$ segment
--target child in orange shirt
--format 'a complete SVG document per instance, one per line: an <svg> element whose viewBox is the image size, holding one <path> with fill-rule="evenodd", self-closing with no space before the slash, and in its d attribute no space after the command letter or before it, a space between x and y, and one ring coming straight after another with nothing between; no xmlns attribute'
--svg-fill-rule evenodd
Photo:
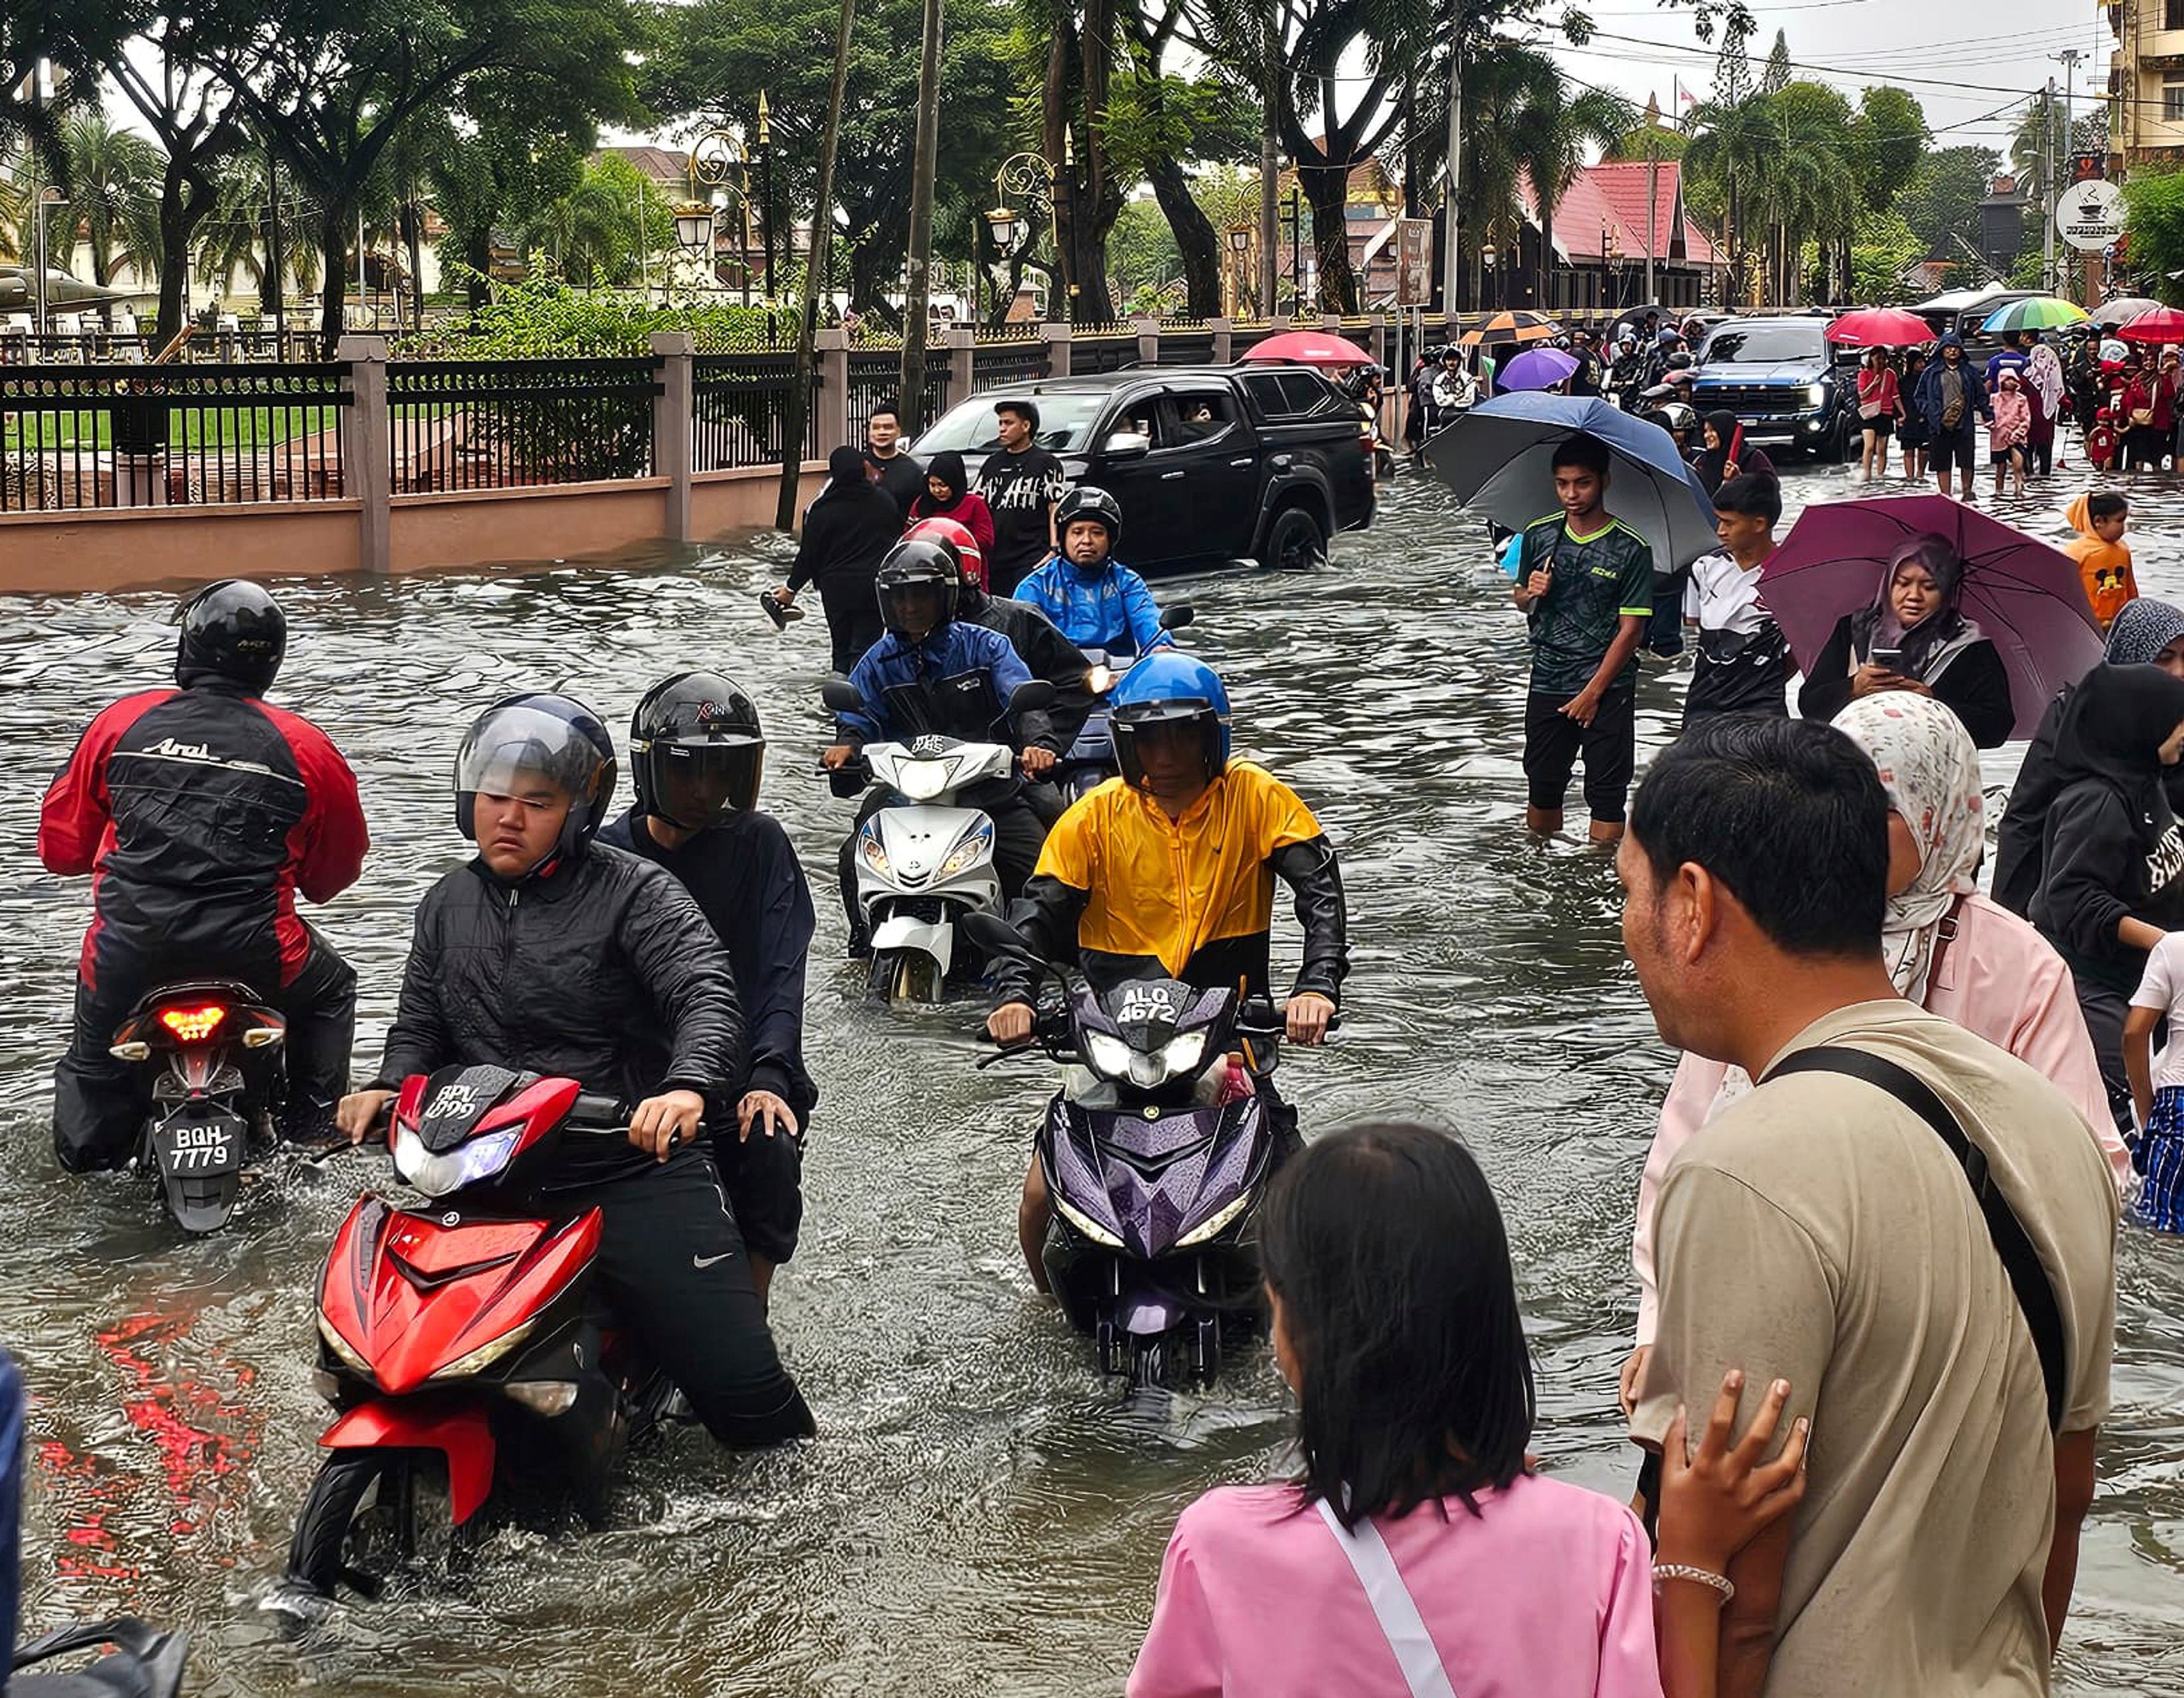
<svg viewBox="0 0 2184 1698"><path fill-rule="evenodd" d="M2104 632L2124 604L2137 596L2131 550L2121 539L2129 518L2127 498L2113 493L2081 494L2067 510L2066 518L2080 534L2062 548L2078 564L2088 597Z"/></svg>

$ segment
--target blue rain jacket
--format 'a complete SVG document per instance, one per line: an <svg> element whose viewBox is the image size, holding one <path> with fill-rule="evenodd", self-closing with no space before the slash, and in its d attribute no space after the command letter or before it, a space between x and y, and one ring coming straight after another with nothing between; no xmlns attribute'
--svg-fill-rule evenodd
<svg viewBox="0 0 2184 1698"><path fill-rule="evenodd" d="M1159 625L1159 609L1140 575L1111 559L1089 575L1058 555L1036 568L1020 582L1012 597L1040 610L1076 647L1101 649L1113 654L1139 654L1173 640Z"/></svg>

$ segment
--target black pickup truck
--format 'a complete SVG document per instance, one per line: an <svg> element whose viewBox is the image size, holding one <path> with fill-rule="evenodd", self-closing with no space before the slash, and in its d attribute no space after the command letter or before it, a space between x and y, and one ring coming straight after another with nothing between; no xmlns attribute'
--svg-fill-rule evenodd
<svg viewBox="0 0 2184 1698"><path fill-rule="evenodd" d="M994 407L1010 398L1033 400L1039 414L1039 444L1060 457L1071 480L1103 487L1121 504L1126 529L1121 558L1139 568L1209 560L1252 559L1269 566L1300 567L1323 562L1331 534L1369 525L1374 509L1372 446L1357 408L1318 371L1301 366L1143 368L1006 385L985 391L951 409L912 445L920 459L949 449L961 453L972 474L999 446Z"/></svg>

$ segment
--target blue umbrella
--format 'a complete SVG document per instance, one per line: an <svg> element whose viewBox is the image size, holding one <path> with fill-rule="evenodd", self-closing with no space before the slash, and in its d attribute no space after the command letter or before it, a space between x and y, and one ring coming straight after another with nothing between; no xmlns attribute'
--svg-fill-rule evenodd
<svg viewBox="0 0 2184 1698"><path fill-rule="evenodd" d="M1532 348L1513 357L1495 374L1495 386L1498 392L1549 390L1568 377L1578 368L1579 361L1572 355L1558 348Z"/></svg>
<svg viewBox="0 0 2184 1698"><path fill-rule="evenodd" d="M1520 392L1482 402L1424 444L1426 462L1464 504L1507 528L1519 529L1556 511L1552 455L1563 439L1580 432L1592 435L1609 448L1613 464L1604 505L1648 542L1658 571L1674 571L1719 548L1713 507L1703 485L1666 431L1596 398Z"/></svg>

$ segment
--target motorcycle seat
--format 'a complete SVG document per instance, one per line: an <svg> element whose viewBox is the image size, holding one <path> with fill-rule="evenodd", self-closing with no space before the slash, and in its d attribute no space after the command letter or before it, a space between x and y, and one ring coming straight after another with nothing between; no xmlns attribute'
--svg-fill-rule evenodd
<svg viewBox="0 0 2184 1698"><path fill-rule="evenodd" d="M198 997L216 997L248 1005L256 1005L262 1000L256 988L239 980L209 977L201 979L175 980L155 985L139 999L131 1011L131 1018L146 1014L158 1005Z"/></svg>

